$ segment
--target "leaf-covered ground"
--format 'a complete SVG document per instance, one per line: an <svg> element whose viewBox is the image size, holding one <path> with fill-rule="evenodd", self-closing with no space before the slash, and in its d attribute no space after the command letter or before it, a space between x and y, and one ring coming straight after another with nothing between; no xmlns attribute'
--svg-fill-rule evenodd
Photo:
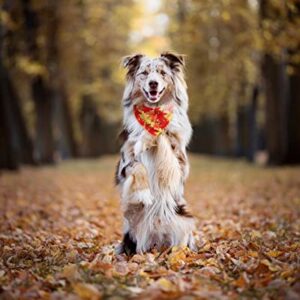
<svg viewBox="0 0 300 300"><path fill-rule="evenodd" d="M186 187L186 197L197 220L196 238L199 250L196 254L186 249L168 249L162 253L155 252L129 257L114 254L114 247L121 236L122 219L117 191L112 182L116 157L109 157L98 160L66 162L57 167L25 168L19 173L4 172L0 176L0 299L157 299L300 299L300 168L258 168L242 162L220 160L193 156L191 176Z"/></svg>

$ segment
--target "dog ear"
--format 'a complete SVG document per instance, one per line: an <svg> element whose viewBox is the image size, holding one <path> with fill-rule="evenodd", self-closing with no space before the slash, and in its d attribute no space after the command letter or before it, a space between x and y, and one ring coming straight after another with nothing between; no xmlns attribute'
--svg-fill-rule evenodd
<svg viewBox="0 0 300 300"><path fill-rule="evenodd" d="M179 106L183 107L184 110L187 110L188 104L188 97L186 89L187 89L184 77L185 56L184 55L180 55L173 52L165 52L161 54L161 57L169 67L173 73L172 80L174 84L174 90L175 98Z"/></svg>
<svg viewBox="0 0 300 300"><path fill-rule="evenodd" d="M172 70L176 71L180 71L185 64L185 56L180 54L177 54L173 52L163 52L161 55L161 56L166 62Z"/></svg>
<svg viewBox="0 0 300 300"><path fill-rule="evenodd" d="M144 57L144 55L140 54L135 54L133 55L125 56L122 61L123 65L123 67L127 69L128 70L127 75L128 76L133 76L138 68L140 64L142 57Z"/></svg>

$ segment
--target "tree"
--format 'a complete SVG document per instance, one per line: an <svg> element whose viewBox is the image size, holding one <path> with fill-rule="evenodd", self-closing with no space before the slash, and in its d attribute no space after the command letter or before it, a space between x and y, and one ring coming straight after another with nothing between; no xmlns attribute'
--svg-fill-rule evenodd
<svg viewBox="0 0 300 300"><path fill-rule="evenodd" d="M288 54L290 58L290 63L291 71L289 75L289 93L288 122L288 147L286 161L288 163L300 163L300 124L299 120L300 116L300 37L298 33L298 39L293 40L294 44L295 43L293 48L288 49ZM299 33L300 19L300 3L295 1L294 5L290 5L287 7L288 11L288 20L292 31L297 30Z"/></svg>
<svg viewBox="0 0 300 300"><path fill-rule="evenodd" d="M57 157L68 158L77 155L96 156L117 151L115 140L112 136L116 136L121 119L120 101L124 82L122 71L119 65L121 57L129 53L129 34L136 4L133 0L106 0L99 2L98 0L72 1L63 0L59 2L52 0L43 1L35 0L5 1L6 8L1 7L1 21L9 25L9 30L1 42L1 48L5 49L1 66L1 105L3 117L1 121L1 141L5 141L5 145L1 149L4 157L12 156L16 166L29 160L29 154L34 157L39 164L53 163ZM34 138L34 147L29 147L30 135Z"/></svg>
<svg viewBox="0 0 300 300"><path fill-rule="evenodd" d="M280 164L284 162L287 149L287 132L286 121L288 96L287 83L287 77L285 71L285 49L280 49L281 52L276 59L271 53L264 53L262 61L262 73L264 82L266 97L265 109L266 111L266 130L267 148L270 164ZM262 23L266 22L269 19L276 19L280 17L277 10L273 8L270 2L265 0L260 0L260 12Z"/></svg>
<svg viewBox="0 0 300 300"><path fill-rule="evenodd" d="M59 13L59 4L54 0L49 0L47 10L47 19L49 20L47 26L47 51L48 53L47 64L49 75L49 84L51 87L51 91L50 95L53 105L53 110L54 132L58 133L54 137L56 145L56 149L62 158L68 158L76 156L77 152L77 146L75 141L73 121L64 77L65 76L61 61L59 43L59 31L61 28L61 19L62 17Z"/></svg>
<svg viewBox="0 0 300 300"><path fill-rule="evenodd" d="M255 10L249 6L248 1L240 1L234 0L226 1L222 0L214 1L185 1L179 0L175 2L166 1L166 10L170 16L169 33L173 48L188 55L187 74L190 99L190 115L196 128L192 145L192 149L209 149L210 153L222 155L234 155L234 144L241 146L241 131L236 131L236 123L241 122L246 125L244 133L249 132L249 109L246 114L241 114L241 109L245 109L250 101L257 74L255 51L257 24L257 18ZM246 146L250 144L251 134L244 135ZM247 151L238 152L243 155L247 155Z"/></svg>
<svg viewBox="0 0 300 300"><path fill-rule="evenodd" d="M35 74L33 74L31 84L32 97L35 107L36 123L35 128L36 132L35 141L35 146L36 158L39 163L54 163L54 140L52 126L53 102L51 96L51 90L46 80L47 70L43 67L42 56L43 54L37 43L39 31L41 24L41 18L39 18L38 13L33 9L31 0L22 0L22 8L24 20L24 31L27 43L27 54L32 62L41 66L40 71Z"/></svg>
<svg viewBox="0 0 300 300"><path fill-rule="evenodd" d="M17 169L21 163L25 163L30 164L34 163L33 154L33 147L31 139L29 135L27 127L21 106L21 102L13 83L10 74L6 66L12 63L12 56L15 50L15 46L13 37L13 33L9 25L9 20L0 24L0 107L1 114L0 119L0 158L0 168ZM2 12L9 16L11 7L9 3L4 3Z"/></svg>
<svg viewBox="0 0 300 300"><path fill-rule="evenodd" d="M291 0L284 2L273 2L261 0L260 5L261 24L264 46L264 54L262 64L262 73L265 87L266 99L266 134L267 148L270 164L296 163L300 161L300 153L299 118L300 114L299 97L299 56L300 35L297 34L300 22L299 5L296 1Z"/></svg>

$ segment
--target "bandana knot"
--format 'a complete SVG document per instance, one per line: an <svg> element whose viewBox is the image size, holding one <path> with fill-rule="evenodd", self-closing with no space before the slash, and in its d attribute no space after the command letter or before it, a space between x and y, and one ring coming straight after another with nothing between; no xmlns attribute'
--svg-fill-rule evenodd
<svg viewBox="0 0 300 300"><path fill-rule="evenodd" d="M148 131L151 135L156 136L160 135L168 125L170 122L172 118L173 113L171 107L164 110L160 107L154 107L154 108L143 105L135 105L134 108L134 113L137 120L142 127Z"/></svg>

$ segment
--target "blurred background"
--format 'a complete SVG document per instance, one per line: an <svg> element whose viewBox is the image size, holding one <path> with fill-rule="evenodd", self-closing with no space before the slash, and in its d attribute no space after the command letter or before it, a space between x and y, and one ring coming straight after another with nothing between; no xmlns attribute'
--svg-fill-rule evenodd
<svg viewBox="0 0 300 300"><path fill-rule="evenodd" d="M195 130L189 151L211 155L244 158L254 163L275 165L300 163L300 1L294 0L74 0L1 0L0 49L0 168L17 169L24 164L39 165L57 163L61 160L80 157L91 158L118 152L117 135L122 119L121 100L125 80L124 71L120 66L121 57L134 52L141 52L153 56L170 49L187 55L187 78L190 100L190 117Z"/></svg>

